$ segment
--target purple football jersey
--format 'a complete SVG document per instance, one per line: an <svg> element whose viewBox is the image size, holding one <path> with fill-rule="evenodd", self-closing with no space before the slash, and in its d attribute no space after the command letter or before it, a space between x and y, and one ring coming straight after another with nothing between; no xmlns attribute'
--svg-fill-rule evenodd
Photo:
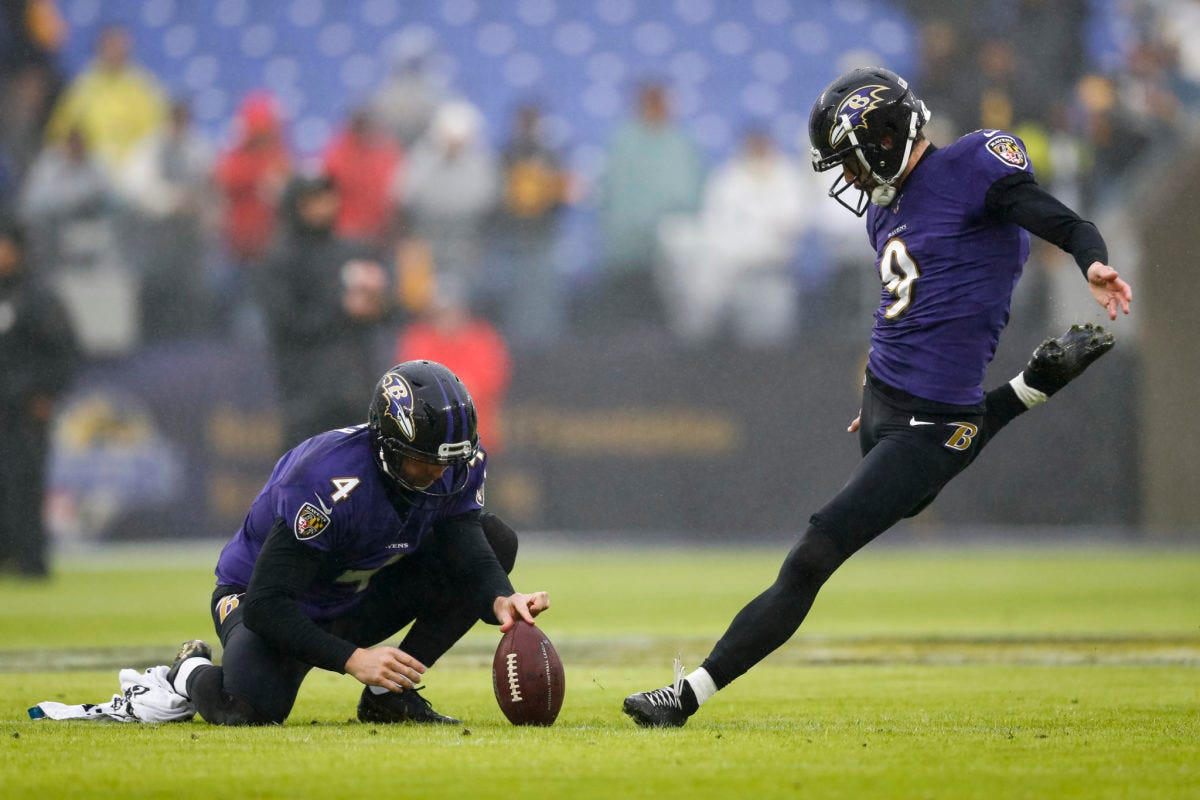
<svg viewBox="0 0 1200 800"><path fill-rule="evenodd" d="M973 405L982 402L985 372L1009 317L1011 296L1029 252L1029 235L1017 225L990 220L985 211L985 195L996 180L1020 172L1033 172L1021 141L1010 134L992 129L972 132L948 146L928 153L908 176L890 207L871 206L867 218L867 233L877 254L876 267L883 284L880 307L876 312L868 363L871 371L885 383L924 399L959 405Z"/></svg>
<svg viewBox="0 0 1200 800"><path fill-rule="evenodd" d="M336 574L322 575L298 600L309 618L320 621L334 618L357 603L359 595L375 572L417 550L436 522L483 507L486 456L482 450L471 463L467 484L460 492L444 497L428 497L420 507L406 505L390 487L374 462L367 425L330 431L308 439L280 457L269 479L252 504L242 526L222 550L216 568L217 583L246 587L249 583L255 561L277 517L286 521L294 536L308 546L335 556L341 568ZM429 491L448 492L452 469L448 471Z"/></svg>

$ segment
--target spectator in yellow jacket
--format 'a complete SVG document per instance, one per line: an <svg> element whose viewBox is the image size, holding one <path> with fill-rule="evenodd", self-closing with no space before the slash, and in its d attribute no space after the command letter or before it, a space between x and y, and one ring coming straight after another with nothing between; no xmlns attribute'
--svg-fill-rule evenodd
<svg viewBox="0 0 1200 800"><path fill-rule="evenodd" d="M56 105L48 124L47 135L52 142L63 142L72 128L81 130L90 148L110 170L118 171L133 147L147 136L163 127L167 117L168 106L165 92L155 77L131 60L132 39L128 29L112 25L99 33L95 61L73 80Z"/></svg>

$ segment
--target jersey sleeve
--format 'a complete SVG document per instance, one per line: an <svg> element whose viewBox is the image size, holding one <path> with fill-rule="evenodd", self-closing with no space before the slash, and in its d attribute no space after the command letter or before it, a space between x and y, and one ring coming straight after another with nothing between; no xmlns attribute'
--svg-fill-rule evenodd
<svg viewBox="0 0 1200 800"><path fill-rule="evenodd" d="M354 644L325 631L311 620L301 609L296 598L301 595L319 573L326 556L299 542L283 520L279 519L271 530L257 559L243 600L246 626L282 652L306 663L334 672L343 672L347 661L357 648Z"/></svg>
<svg viewBox="0 0 1200 800"><path fill-rule="evenodd" d="M1073 256L1086 280L1090 264L1097 262L1108 263L1108 250L1102 235L1092 222L1081 219L1075 212L1038 185L1030 175L1015 173L1012 177L1003 178L995 182L989 190L986 201L988 210L998 219L1016 224L1038 237L1059 247Z"/></svg>
<svg viewBox="0 0 1200 800"><path fill-rule="evenodd" d="M963 199L980 214L985 211L987 194L994 183L1002 179L1024 173L1033 178L1033 169L1023 142L1012 134L997 130L982 130L967 135L958 142L956 173L961 177L960 184L969 195Z"/></svg>
<svg viewBox="0 0 1200 800"><path fill-rule="evenodd" d="M310 480L276 486L274 501L275 518L283 520L295 539L315 549L326 552L338 549L344 531L352 529L349 508L344 504L333 503L327 495L323 496L318 488Z"/></svg>
<svg viewBox="0 0 1200 800"><path fill-rule="evenodd" d="M996 130L979 131L980 141L974 157L978 164L978 171L990 179L986 181L988 185L1001 178L1019 172L1026 172L1033 175L1033 168L1023 142L1013 134Z"/></svg>

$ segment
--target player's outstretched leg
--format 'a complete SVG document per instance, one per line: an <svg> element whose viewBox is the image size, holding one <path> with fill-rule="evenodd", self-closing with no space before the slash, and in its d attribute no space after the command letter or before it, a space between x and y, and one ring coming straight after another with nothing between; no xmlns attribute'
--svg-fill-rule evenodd
<svg viewBox="0 0 1200 800"><path fill-rule="evenodd" d="M674 662L675 682L660 689L630 695L624 700L623 711L642 727L682 727L690 716L695 713L699 706L691 686L684 678L684 670L678 656Z"/></svg>
<svg viewBox="0 0 1200 800"><path fill-rule="evenodd" d="M388 724L406 722L432 724L461 725L460 720L440 714L433 709L429 701L418 693L424 686L397 692L388 691L382 695L372 691L373 687L367 686L363 690L357 710L358 719L363 722Z"/></svg>
<svg viewBox="0 0 1200 800"><path fill-rule="evenodd" d="M1088 323L1083 325L1075 324L1059 337L1045 340L1034 352L1024 371L1025 382L1028 386L1049 396L1053 394L1083 373L1091 364L1114 346L1115 340L1112 334L1107 332L1100 326Z"/></svg>

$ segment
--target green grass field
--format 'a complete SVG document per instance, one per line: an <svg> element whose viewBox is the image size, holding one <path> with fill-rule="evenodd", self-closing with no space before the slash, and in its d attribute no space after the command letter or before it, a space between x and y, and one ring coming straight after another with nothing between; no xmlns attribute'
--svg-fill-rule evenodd
<svg viewBox="0 0 1200 800"><path fill-rule="evenodd" d="M426 676L426 694L439 710L465 719L462 730L377 726L352 722L360 686L351 678L320 672L309 676L288 725L264 729L219 729L198 721L160 726L29 721L24 709L38 701L98 702L116 692L116 668L168 662L179 641L197 636L213 639L206 609L214 549L170 558L121 555L65 563L49 585L0 581L0 790L4 798L162 797L166 798L331 797L611 798L615 797L1200 798L1200 550L1062 549L869 550L848 563L820 595L809 621L791 643L716 697L682 730L638 730L619 710L625 694L667 683L675 653L695 667L741 605L771 581L785 548L734 551L540 549L527 544L514 578L519 589L549 589L553 606L541 620L567 665L568 689L560 721L550 729L515 729L505 721L492 698L490 663L497 632L481 624Z"/></svg>

